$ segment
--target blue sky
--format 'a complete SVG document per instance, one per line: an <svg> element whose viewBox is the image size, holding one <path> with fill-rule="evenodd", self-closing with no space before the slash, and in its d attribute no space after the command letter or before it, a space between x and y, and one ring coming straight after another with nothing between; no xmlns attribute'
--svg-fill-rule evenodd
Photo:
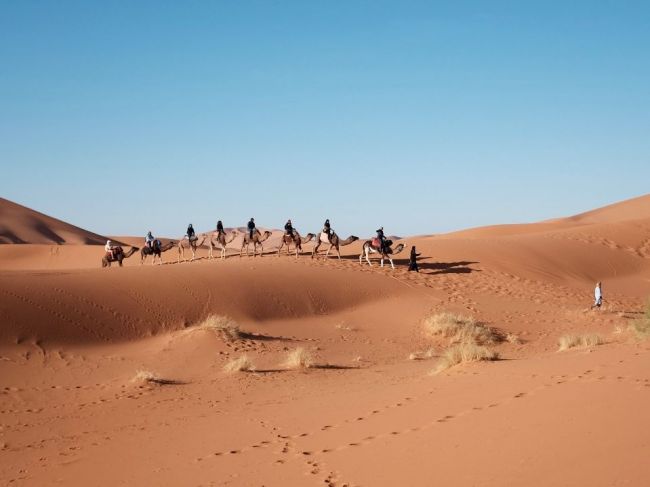
<svg viewBox="0 0 650 487"><path fill-rule="evenodd" d="M629 1L547 2L400 1L120 2L0 1L0 195L99 233L181 235L189 221L199 230L212 228L220 217L227 226L243 225L251 215L262 226L279 227L290 217L301 232L315 231L328 216L340 234L366 235L382 224L388 233L404 235L441 232L478 225L532 221L571 214L649 192L650 169L650 3Z"/></svg>

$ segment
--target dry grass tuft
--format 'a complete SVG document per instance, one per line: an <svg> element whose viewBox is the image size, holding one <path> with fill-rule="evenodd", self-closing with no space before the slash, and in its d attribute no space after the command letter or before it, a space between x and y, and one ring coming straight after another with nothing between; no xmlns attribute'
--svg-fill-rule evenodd
<svg viewBox="0 0 650 487"><path fill-rule="evenodd" d="M410 360L422 360L429 359L435 356L435 350L434 348L430 348L425 351L419 351L411 353L408 358Z"/></svg>
<svg viewBox="0 0 650 487"><path fill-rule="evenodd" d="M161 378L152 372L143 370L137 370L136 374L132 380L132 382L157 382Z"/></svg>
<svg viewBox="0 0 650 487"><path fill-rule="evenodd" d="M632 323L629 327L630 330L634 335L637 339L642 340L650 338L650 319L645 318L643 319L639 319Z"/></svg>
<svg viewBox="0 0 650 487"><path fill-rule="evenodd" d="M564 351L573 348L588 348L602 344L604 341L602 337L595 333L589 333L591 334L575 335L571 334L560 337L559 342L559 351Z"/></svg>
<svg viewBox="0 0 650 487"><path fill-rule="evenodd" d="M239 324L232 319L226 316L214 315L210 315L199 323L187 329L186 332L191 333L197 331L212 331L223 338L226 341L236 341L242 337L242 333Z"/></svg>
<svg viewBox="0 0 650 487"><path fill-rule="evenodd" d="M497 360L499 356L497 352L490 350L486 347L470 343L461 343L446 350L436 367L431 373L435 374L439 373L456 365L473 362L482 361L488 361Z"/></svg>
<svg viewBox="0 0 650 487"><path fill-rule="evenodd" d="M650 300L646 305L643 316L632 323L629 327L629 329L638 340L644 340L650 338Z"/></svg>
<svg viewBox="0 0 650 487"><path fill-rule="evenodd" d="M145 383L152 384L163 385L184 384L184 382L173 380L163 378L152 372L143 370L139 370L133 378L131 382Z"/></svg>
<svg viewBox="0 0 650 487"><path fill-rule="evenodd" d="M302 347L299 347L289 352L287 359L282 365L290 369L303 369L312 367L314 365L313 358L310 352L306 350Z"/></svg>
<svg viewBox="0 0 650 487"><path fill-rule="evenodd" d="M342 322L334 326L336 329L344 331L356 331L356 328L352 326L347 325L345 322Z"/></svg>
<svg viewBox="0 0 650 487"><path fill-rule="evenodd" d="M521 344L523 343L519 336L511 333L508 333L505 338L506 340L507 341L512 344Z"/></svg>
<svg viewBox="0 0 650 487"><path fill-rule="evenodd" d="M238 358L230 361L224 365L223 370L230 373L234 372L245 371L254 371L255 367L253 363L248 356L244 354Z"/></svg>
<svg viewBox="0 0 650 487"><path fill-rule="evenodd" d="M497 331L478 322L473 318L446 312L442 312L430 316L425 319L425 326L428 333L433 336L442 336L450 339L450 343L472 343L480 345L486 344L490 344L502 341L502 338Z"/></svg>

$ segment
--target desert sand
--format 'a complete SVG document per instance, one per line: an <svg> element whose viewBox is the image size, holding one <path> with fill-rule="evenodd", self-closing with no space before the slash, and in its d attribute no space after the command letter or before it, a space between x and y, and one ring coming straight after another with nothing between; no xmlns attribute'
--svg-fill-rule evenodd
<svg viewBox="0 0 650 487"><path fill-rule="evenodd" d="M267 240L263 258L238 258L239 242L233 242L227 260L207 259L207 248L199 248L196 261L178 263L175 247L164 254L165 265L141 265L138 254L107 270L100 267L103 237L0 199L0 268L0 485L119 485L336 486L644 486L650 484L650 342L632 334L629 326L641 319L650 290L650 194L572 217L522 225L500 225L400 240L407 249L396 257L396 269L358 264L362 240L341 248L343 259L310 258L311 243L299 258L276 253L280 233ZM500 359L440 367L454 338L431 334L427 319L445 312L471 317L492 334L483 344ZM558 351L560 337L597 335L599 343ZM411 244L421 253L420 274L405 270ZM601 310L591 310L595 281L602 281L605 301ZM304 352L306 368L287 360L297 348ZM224 366L245 355L244 370L226 371ZM117 236L126 245L141 246L141 237Z"/></svg>

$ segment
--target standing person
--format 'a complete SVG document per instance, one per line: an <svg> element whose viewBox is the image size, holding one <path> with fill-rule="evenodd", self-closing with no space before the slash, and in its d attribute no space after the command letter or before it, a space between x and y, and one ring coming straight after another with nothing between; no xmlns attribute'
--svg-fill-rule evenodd
<svg viewBox="0 0 650 487"><path fill-rule="evenodd" d="M285 225L284 227L285 231L285 234L293 237L294 230L292 224L291 219L289 219Z"/></svg>
<svg viewBox="0 0 650 487"><path fill-rule="evenodd" d="M196 239L195 232L193 228L193 225L190 223L188 226L186 234L188 237L189 241L195 240Z"/></svg>
<svg viewBox="0 0 650 487"><path fill-rule="evenodd" d="M256 230L256 226L254 221L254 217L253 219L252 216L247 225L248 230L250 239L252 239L255 231Z"/></svg>
<svg viewBox="0 0 650 487"><path fill-rule="evenodd" d="M217 223L217 231L218 235L225 233L222 221L220 219Z"/></svg>
<svg viewBox="0 0 650 487"><path fill-rule="evenodd" d="M419 268L417 262L417 257L421 255L422 254L416 253L416 247L412 246L410 254L410 258L408 271L415 271L419 273Z"/></svg>
<svg viewBox="0 0 650 487"><path fill-rule="evenodd" d="M603 299L602 290L602 284L601 282L597 282L594 292L594 297L595 301L591 308L593 309L595 307L600 310L602 303Z"/></svg>
<svg viewBox="0 0 650 487"><path fill-rule="evenodd" d="M149 246L149 249L153 249L154 238L151 231L149 231L146 236L145 239L145 243L148 248Z"/></svg>

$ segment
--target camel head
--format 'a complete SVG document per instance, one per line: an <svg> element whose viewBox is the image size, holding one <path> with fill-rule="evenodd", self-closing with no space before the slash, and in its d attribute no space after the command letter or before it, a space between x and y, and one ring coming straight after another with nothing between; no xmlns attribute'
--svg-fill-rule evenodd
<svg viewBox="0 0 650 487"><path fill-rule="evenodd" d="M404 250L405 246L405 244L404 243L400 243L395 249L392 249L392 254L394 255L399 253Z"/></svg>
<svg viewBox="0 0 650 487"><path fill-rule="evenodd" d="M348 245L360 239L359 238L359 237L352 235L346 239L340 242L340 245L343 246Z"/></svg>

